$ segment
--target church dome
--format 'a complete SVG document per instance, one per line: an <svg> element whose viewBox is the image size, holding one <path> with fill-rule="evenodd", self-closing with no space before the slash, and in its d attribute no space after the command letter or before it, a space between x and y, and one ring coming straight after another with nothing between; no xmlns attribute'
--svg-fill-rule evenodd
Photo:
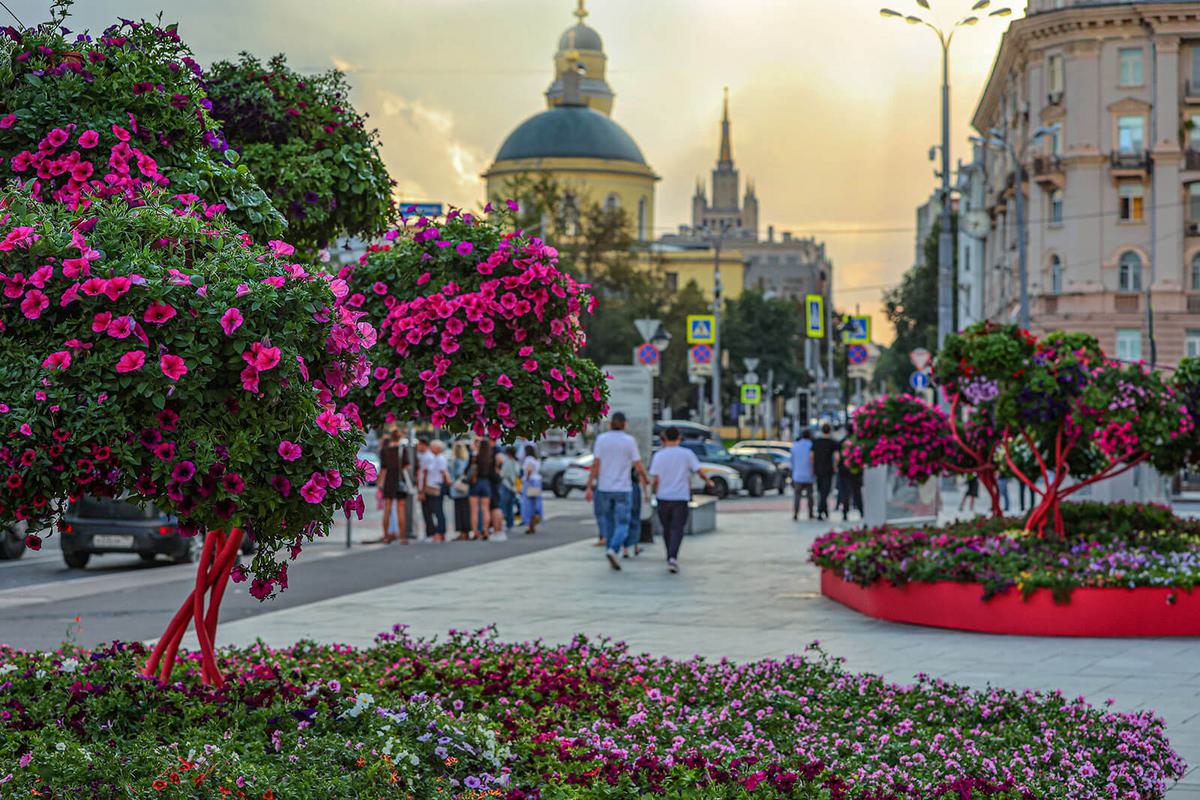
<svg viewBox="0 0 1200 800"><path fill-rule="evenodd" d="M503 142L496 157L497 161L533 158L587 158L628 161L645 165L645 160L636 142L622 127L608 117L585 106L559 105L531 117L519 125Z"/></svg>
<svg viewBox="0 0 1200 800"><path fill-rule="evenodd" d="M592 28L580 22L565 31L560 38L558 47L559 51L576 50L582 50L603 51L601 36Z"/></svg>

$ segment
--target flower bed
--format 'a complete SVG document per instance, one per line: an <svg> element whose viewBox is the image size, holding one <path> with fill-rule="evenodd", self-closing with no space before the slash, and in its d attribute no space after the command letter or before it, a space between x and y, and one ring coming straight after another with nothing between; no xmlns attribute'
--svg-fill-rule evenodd
<svg viewBox="0 0 1200 800"><path fill-rule="evenodd" d="M410 641L399 628L366 650L302 643L279 651L260 646L225 652L220 668L231 677L223 689L200 685L197 659L185 657L167 685L137 675L145 649L135 643L89 652L66 647L55 653L23 653L0 648L0 792L6 796L170 798L198 797L299 798L325 797L506 798L513 800L576 798L928 798L941 796L1011 798L1161 797L1186 766L1166 741L1162 722L1149 711L1121 715L1055 694L975 691L923 677L907 687L849 673L819 652L743 665L635 657L621 646L579 639L568 646L514 645L456 633L440 644Z"/></svg>
<svg viewBox="0 0 1200 800"><path fill-rule="evenodd" d="M1027 596L1040 589L1048 589L1057 601L1066 603L1074 589L1104 587L1167 587L1191 590L1200 582L1200 522L1181 519L1159 505L1072 503L1061 508L1068 535L1064 538L1036 536L1022 530L1021 519L1005 518L929 527L886 527L833 532L821 537L811 547L811 561L847 581L864 587L886 582L894 585L947 581L980 584L983 599L1014 589Z"/></svg>

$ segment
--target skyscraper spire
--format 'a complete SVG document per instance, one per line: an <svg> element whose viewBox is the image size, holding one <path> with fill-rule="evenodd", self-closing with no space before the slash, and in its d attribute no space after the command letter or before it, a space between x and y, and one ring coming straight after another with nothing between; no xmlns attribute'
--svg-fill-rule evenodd
<svg viewBox="0 0 1200 800"><path fill-rule="evenodd" d="M724 87L724 91L723 114L721 126L721 139L719 155L719 162L732 162L728 97L728 87Z"/></svg>

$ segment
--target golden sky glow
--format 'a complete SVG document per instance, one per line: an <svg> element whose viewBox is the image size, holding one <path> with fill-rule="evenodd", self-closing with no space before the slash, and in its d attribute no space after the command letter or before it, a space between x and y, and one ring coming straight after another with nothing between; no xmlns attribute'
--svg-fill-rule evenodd
<svg viewBox="0 0 1200 800"><path fill-rule="evenodd" d="M762 225L825 239L835 267L836 301L843 310L878 311L881 285L893 284L914 259L913 211L935 187L927 151L940 137L938 106L941 52L931 31L878 16L878 0L588 0L588 23L601 34L609 61L608 80L616 95L613 117L632 134L659 175L656 218L661 233L689 220L694 179L707 173L716 157L722 85L730 87L734 158L742 176L756 180ZM552 77L552 57L560 32L573 22L574 0L134 0L79 0L71 28L98 30L118 16L174 19L203 64L247 50L263 57L283 51L294 66L315 69L336 65L350 72L357 105L381 131L385 158L404 199L476 206L484 194L481 173L510 129L545 106L542 94ZM952 48L952 159L966 156L969 120L1008 20L993 19L960 32ZM935 21L950 24L968 13L972 0L931 0ZM9 5L27 24L45 17L45 0L10 0ZM883 0L904 14L921 11L914 0ZM1020 15L1024 1L1010 3Z"/></svg>

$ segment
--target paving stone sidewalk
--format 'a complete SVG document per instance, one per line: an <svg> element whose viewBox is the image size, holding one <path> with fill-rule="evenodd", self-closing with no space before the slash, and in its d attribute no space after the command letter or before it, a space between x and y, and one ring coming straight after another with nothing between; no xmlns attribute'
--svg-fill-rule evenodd
<svg viewBox="0 0 1200 800"><path fill-rule="evenodd" d="M1185 639L1084 639L999 636L953 632L870 620L819 595L819 572L805 559L809 544L827 527L809 522L793 523L786 511L721 514L718 531L685 541L680 575L667 574L660 544L614 573L590 541L402 583L222 625L218 635L220 644L249 643L259 638L278 646L304 638L366 646L376 633L402 621L417 635L436 636L452 628L471 629L496 624L501 639L564 642L579 632L625 640L634 650L684 658L694 655L749 660L795 653L815 640L854 670L875 672L902 683L922 672L977 687L1056 689L1100 703L1112 696L1118 709L1153 708L1167 720L1172 743L1191 765L1200 764L1200 641ZM1171 800L1200 799L1200 773L1194 768L1170 793Z"/></svg>

